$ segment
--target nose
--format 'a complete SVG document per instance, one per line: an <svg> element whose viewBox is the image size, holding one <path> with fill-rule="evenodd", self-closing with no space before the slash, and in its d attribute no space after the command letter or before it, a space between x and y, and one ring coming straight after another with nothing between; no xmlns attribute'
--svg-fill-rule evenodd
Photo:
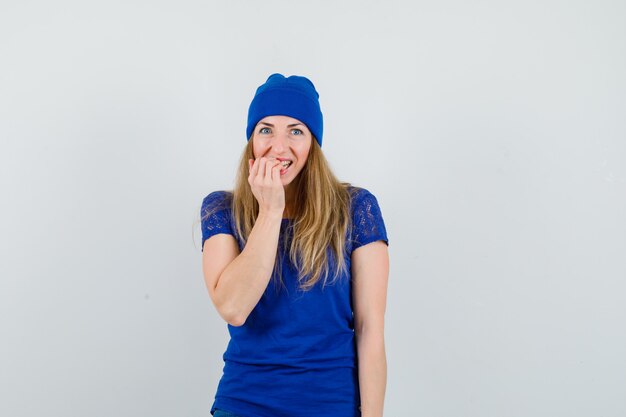
<svg viewBox="0 0 626 417"><path fill-rule="evenodd" d="M272 139L271 145L272 149L275 154L280 155L288 146L288 135L285 133L276 133Z"/></svg>

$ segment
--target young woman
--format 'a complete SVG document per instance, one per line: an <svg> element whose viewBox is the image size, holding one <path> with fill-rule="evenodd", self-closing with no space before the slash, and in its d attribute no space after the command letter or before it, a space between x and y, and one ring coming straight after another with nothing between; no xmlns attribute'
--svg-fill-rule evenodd
<svg viewBox="0 0 626 417"><path fill-rule="evenodd" d="M234 190L213 192L204 199L201 210L203 242L203 272L210 297L219 314L228 324L230 341L223 357L225 363L211 412L214 416L257 417L382 417L386 380L386 357L384 343L384 320L389 265L386 229L377 200L368 190L337 181L322 152L323 119L318 100L319 96L312 82L304 77L273 74L258 88L249 108L246 135L248 142L243 153Z"/></svg>

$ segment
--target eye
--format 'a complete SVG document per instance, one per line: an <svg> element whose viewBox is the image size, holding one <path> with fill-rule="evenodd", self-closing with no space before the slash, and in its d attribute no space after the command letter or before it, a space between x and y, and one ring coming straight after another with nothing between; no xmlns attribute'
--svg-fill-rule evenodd
<svg viewBox="0 0 626 417"><path fill-rule="evenodd" d="M302 135L303 133L303 131L299 129L292 129L292 134L297 135Z"/></svg>
<svg viewBox="0 0 626 417"><path fill-rule="evenodd" d="M268 133L270 133L270 129L266 127L263 127L259 129L259 133L263 134Z"/></svg>

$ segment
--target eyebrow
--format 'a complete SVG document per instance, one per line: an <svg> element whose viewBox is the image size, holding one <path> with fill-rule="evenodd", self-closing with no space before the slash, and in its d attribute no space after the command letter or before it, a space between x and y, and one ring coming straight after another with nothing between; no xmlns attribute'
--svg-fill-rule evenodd
<svg viewBox="0 0 626 417"><path fill-rule="evenodd" d="M295 124L290 124L286 126L288 127L292 127L300 125L303 126L305 126L301 123L293 123ZM259 123L267 126L274 127L275 127L274 125L266 122L261 122Z"/></svg>

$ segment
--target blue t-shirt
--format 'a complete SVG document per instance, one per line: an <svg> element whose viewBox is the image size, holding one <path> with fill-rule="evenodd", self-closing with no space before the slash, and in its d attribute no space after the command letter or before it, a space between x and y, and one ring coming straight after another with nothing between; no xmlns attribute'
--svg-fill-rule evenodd
<svg viewBox="0 0 626 417"><path fill-rule="evenodd" d="M288 249L292 236L291 219L282 219L278 248L281 253L284 288L272 277L263 295L242 326L238 327L228 325L230 340L223 357L225 363L211 412L218 408L245 417L359 417L360 400L356 349L351 294L350 258L353 250L363 245L379 240L388 243L384 221L376 199L368 190L357 187L352 199L352 233L346 244L348 276L342 276L323 288L321 279L309 292L298 289L297 273L289 258ZM231 193L216 190L205 198L201 210L203 243L214 234L224 233L234 235L242 251L242 243L237 237L230 209ZM205 210L217 204L220 209L210 217L204 218ZM330 268L329 282L333 276Z"/></svg>

